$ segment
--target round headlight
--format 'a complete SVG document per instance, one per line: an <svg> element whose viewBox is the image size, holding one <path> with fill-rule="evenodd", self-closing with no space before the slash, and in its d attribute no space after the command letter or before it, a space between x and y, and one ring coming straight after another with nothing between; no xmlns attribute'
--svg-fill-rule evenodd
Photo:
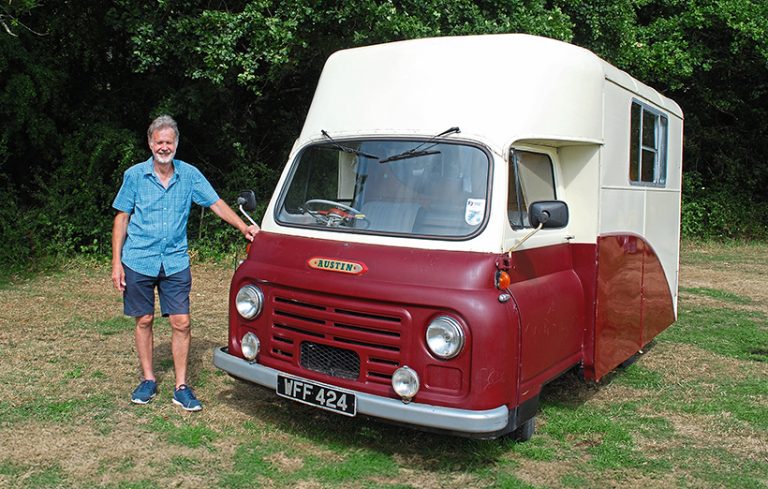
<svg viewBox="0 0 768 489"><path fill-rule="evenodd" d="M408 401L416 395L420 387L419 378L415 371L409 367L404 366L397 369L393 374L391 383L394 390L398 395L402 397L404 401Z"/></svg>
<svg viewBox="0 0 768 489"><path fill-rule="evenodd" d="M243 337L241 341L241 348L243 355L248 361L254 361L259 352L260 348L260 342L257 336L251 332L247 332Z"/></svg>
<svg viewBox="0 0 768 489"><path fill-rule="evenodd" d="M239 290L236 297L236 306L239 313L244 319L252 319L259 315L262 309L264 298L262 291L256 285L246 285Z"/></svg>
<svg viewBox="0 0 768 489"><path fill-rule="evenodd" d="M462 350L465 340L464 333L458 322L453 318L446 316L439 316L432 320L429 325L426 332L426 341L429 348L432 353L439 358L444 359L449 359L458 355Z"/></svg>

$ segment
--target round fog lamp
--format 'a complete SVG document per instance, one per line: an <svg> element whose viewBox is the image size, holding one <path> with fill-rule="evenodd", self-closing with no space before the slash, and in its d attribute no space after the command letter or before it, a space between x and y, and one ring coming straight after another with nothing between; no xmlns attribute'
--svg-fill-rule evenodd
<svg viewBox="0 0 768 489"><path fill-rule="evenodd" d="M254 333L248 332L243 337L241 341L241 348L243 355L248 361L254 361L259 352L260 348L260 342L258 338Z"/></svg>
<svg viewBox="0 0 768 489"><path fill-rule="evenodd" d="M392 386L394 390L404 401L409 402L417 393L420 387L419 378L416 372L409 367L404 366L397 369L392 376Z"/></svg>
<svg viewBox="0 0 768 489"><path fill-rule="evenodd" d="M246 285L238 291L235 301L237 310L242 317L246 319L252 319L259 315L262 309L264 298L262 291L256 285Z"/></svg>
<svg viewBox="0 0 768 489"><path fill-rule="evenodd" d="M458 322L453 318L446 316L439 316L432 320L429 325L426 332L426 341L430 351L439 358L444 359L449 359L458 355L462 350L465 340L464 333Z"/></svg>

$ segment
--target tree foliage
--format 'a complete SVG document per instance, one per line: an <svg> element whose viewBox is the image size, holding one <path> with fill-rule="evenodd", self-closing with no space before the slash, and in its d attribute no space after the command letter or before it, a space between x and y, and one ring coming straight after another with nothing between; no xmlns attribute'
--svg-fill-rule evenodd
<svg viewBox="0 0 768 489"><path fill-rule="evenodd" d="M199 165L227 201L242 187L256 188L262 200L267 198L305 114L324 61L334 50L368 44L420 37L525 31L582 45L680 102L686 114L684 231L705 236L767 236L768 166L763 158L768 142L768 3L761 0L456 0L452 2L375 0L235 0L221 3L202 0L118 0L106 4L92 0L43 1L9 0L0 8L0 235L6 245L0 253L0 263L23 264L32 258L84 251L107 253L112 212L110 206L123 169L147 156L143 134L152 115L172 113L182 126L179 157ZM235 237L224 226L202 214L190 222L191 237L219 241Z"/></svg>

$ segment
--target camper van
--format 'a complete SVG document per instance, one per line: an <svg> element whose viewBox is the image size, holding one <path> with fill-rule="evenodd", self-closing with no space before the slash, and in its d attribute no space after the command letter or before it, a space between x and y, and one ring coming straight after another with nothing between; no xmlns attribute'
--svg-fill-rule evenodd
<svg viewBox="0 0 768 489"><path fill-rule="evenodd" d="M677 305L683 113L677 104L581 47L541 37L511 34L411 40L338 51L327 60L302 130L263 217L262 229L233 275L229 297L228 343L214 352L214 365L237 378L263 386L280 396L345 416L365 416L426 430L479 438L509 435L524 441L533 435L541 387L569 370L580 369L585 378L597 381L635 355L676 319ZM244 212L256 208L253 192L243 192L239 202Z"/></svg>

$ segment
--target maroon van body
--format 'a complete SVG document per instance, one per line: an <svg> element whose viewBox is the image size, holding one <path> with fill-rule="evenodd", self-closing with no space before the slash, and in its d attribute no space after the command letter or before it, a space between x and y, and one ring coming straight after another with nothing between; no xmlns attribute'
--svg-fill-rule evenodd
<svg viewBox="0 0 768 489"><path fill-rule="evenodd" d="M422 386L412 403L463 410L486 411L505 405L509 413L505 424L494 431L464 432L460 423L455 433L487 438L511 432L535 415L541 386L571 368L581 366L587 378L597 380L646 345L653 337L675 320L667 281L652 249L638 236L601 236L597 246L566 244L500 255L344 243L261 232L253 242L248 255L233 277L230 295L229 340L226 353L245 363L238 338L251 331L262 340L258 364L285 374L350 391L399 400L391 386L392 375L397 368L406 365L423 374ZM467 336L464 353L450 360L436 359L424 346L425 327L431 317L446 313L458 319ZM264 293L264 309L257 319L245 320L235 310L235 295L242 286L256 281ZM341 371L342 365L307 360L306 345L321 345L330 351L352 351L359 359L357 370ZM310 262L316 257L363 265L361 275L310 267ZM500 303L495 277L500 269L510 274L509 300ZM388 420L409 424L407 418ZM452 431L443 426L432 429Z"/></svg>

